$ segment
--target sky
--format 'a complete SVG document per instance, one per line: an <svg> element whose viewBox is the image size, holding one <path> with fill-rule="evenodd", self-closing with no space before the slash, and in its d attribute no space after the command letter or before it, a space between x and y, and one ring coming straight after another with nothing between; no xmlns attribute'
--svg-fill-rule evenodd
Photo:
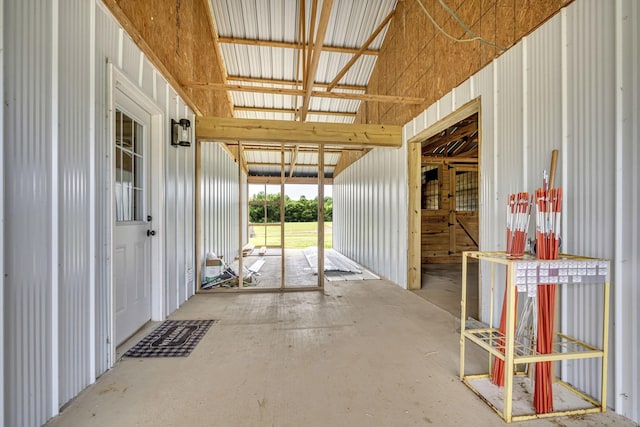
<svg viewBox="0 0 640 427"><path fill-rule="evenodd" d="M304 195L308 199L314 199L317 195L317 185L295 184L285 184L285 195L289 196L293 200L299 200L300 196ZM265 189L264 185L249 185L249 198ZM271 194L277 194L280 190L280 185L267 185L267 192ZM325 185L325 197L332 197L332 185Z"/></svg>

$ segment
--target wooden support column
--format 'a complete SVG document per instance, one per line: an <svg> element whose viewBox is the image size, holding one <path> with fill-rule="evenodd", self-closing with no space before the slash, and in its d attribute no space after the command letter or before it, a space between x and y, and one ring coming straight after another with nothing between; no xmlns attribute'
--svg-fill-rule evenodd
<svg viewBox="0 0 640 427"><path fill-rule="evenodd" d="M449 189L448 200L449 244L448 256L452 256L456 251L456 226L457 222L456 215L456 168L449 165L447 173L449 173Z"/></svg>
<svg viewBox="0 0 640 427"><path fill-rule="evenodd" d="M238 267L238 289L243 289L243 262L242 221L243 220L242 215L242 201L243 190L242 181L243 162L242 147L242 142L238 140L238 192L239 196L238 209L238 220L239 218L238 229L239 238L238 243L239 243L238 254L239 260Z"/></svg>
<svg viewBox="0 0 640 427"><path fill-rule="evenodd" d="M318 210L317 214L318 220L318 251L317 249L318 257L318 286L320 289L324 289L324 216L324 146L319 144L318 149Z"/></svg>
<svg viewBox="0 0 640 427"><path fill-rule="evenodd" d="M285 215L285 171L284 167L285 159L285 148L283 143L281 146L281 164L280 187L280 234L281 256L281 289L285 289L285 274L286 270L285 261L285 223L284 219ZM266 197L266 190L265 195ZM265 232L266 235L266 229Z"/></svg>
<svg viewBox="0 0 640 427"><path fill-rule="evenodd" d="M410 143L408 146L408 172L409 184L408 193L409 197L408 216L408 228L407 289L421 289L421 180L421 144L417 143Z"/></svg>

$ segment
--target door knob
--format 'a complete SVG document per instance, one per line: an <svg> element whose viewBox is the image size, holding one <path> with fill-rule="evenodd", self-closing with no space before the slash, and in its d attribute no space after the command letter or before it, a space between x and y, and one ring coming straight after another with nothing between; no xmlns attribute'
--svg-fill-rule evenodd
<svg viewBox="0 0 640 427"><path fill-rule="evenodd" d="M146 231L147 236L155 236L156 232L155 230L147 230L147 233Z"/></svg>

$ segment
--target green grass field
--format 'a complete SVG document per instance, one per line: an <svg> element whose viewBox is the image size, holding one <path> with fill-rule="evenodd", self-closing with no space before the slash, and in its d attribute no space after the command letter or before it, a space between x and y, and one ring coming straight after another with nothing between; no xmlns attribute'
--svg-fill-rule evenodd
<svg viewBox="0 0 640 427"><path fill-rule="evenodd" d="M305 248L311 246L317 246L317 222L298 222L296 223L285 223L285 248ZM280 246L280 242L281 234L279 225L270 226L256 225L251 226L255 235L248 240L256 247L267 246ZM332 248L332 222L325 222L324 243L325 248ZM265 229L266 231L266 243L265 240Z"/></svg>

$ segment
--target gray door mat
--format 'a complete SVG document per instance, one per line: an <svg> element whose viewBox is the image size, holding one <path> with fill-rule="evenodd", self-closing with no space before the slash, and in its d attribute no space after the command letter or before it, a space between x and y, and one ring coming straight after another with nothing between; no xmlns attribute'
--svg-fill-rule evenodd
<svg viewBox="0 0 640 427"><path fill-rule="evenodd" d="M158 327L125 353L122 357L186 357L191 353L204 335L216 320L167 320L160 324Z"/></svg>

